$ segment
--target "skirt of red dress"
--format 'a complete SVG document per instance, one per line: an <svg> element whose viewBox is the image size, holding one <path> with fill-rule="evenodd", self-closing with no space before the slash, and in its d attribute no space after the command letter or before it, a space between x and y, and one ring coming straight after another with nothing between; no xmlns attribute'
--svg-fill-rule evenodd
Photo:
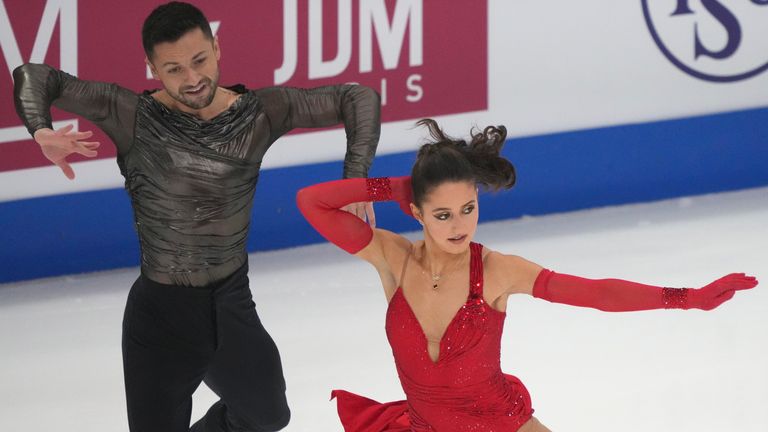
<svg viewBox="0 0 768 432"><path fill-rule="evenodd" d="M413 424L409 414L408 404L405 400L383 403L352 393L342 390L333 390L330 399L337 399L337 407L339 416L345 432L409 432L433 429L415 418L417 424ZM514 419L515 423L511 430L515 430L531 419L533 412L530 395L518 378L504 374L509 383L514 385L517 390L521 392L524 401L525 409Z"/></svg>
<svg viewBox="0 0 768 432"><path fill-rule="evenodd" d="M382 403L342 390L333 390L331 399L336 398L339 416L345 432L411 432L411 426L408 414L408 406L406 400L386 403Z"/></svg>

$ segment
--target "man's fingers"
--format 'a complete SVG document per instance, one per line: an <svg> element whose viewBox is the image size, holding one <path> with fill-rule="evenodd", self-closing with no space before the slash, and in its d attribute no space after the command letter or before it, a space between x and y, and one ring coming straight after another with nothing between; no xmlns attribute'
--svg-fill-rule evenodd
<svg viewBox="0 0 768 432"><path fill-rule="evenodd" d="M75 152L87 157L94 157L98 154L96 153L95 148L99 146L94 147L90 147L86 145L84 144L86 143L75 143L77 144L75 150Z"/></svg>
<svg viewBox="0 0 768 432"><path fill-rule="evenodd" d="M340 209L343 210L361 219L362 220L372 224L372 226L375 226L375 215L373 212L373 208L371 203L357 202L359 203L348 204Z"/></svg>
<svg viewBox="0 0 768 432"><path fill-rule="evenodd" d="M97 151L88 149L86 148L78 148L75 152L86 157L94 157L98 155Z"/></svg>
<svg viewBox="0 0 768 432"><path fill-rule="evenodd" d="M68 133L73 129L74 125L70 123L59 129L55 131L55 135L60 136L62 136Z"/></svg>
<svg viewBox="0 0 768 432"><path fill-rule="evenodd" d="M365 216L364 211L362 211L359 204L357 203L353 203L342 207L341 209L351 214L364 220Z"/></svg>
<svg viewBox="0 0 768 432"><path fill-rule="evenodd" d="M63 160L61 161L56 163L56 165L60 167L64 174L68 179L72 180L75 178L75 174L69 163Z"/></svg>
<svg viewBox="0 0 768 432"><path fill-rule="evenodd" d="M375 228L376 226L376 221L375 212L373 207L373 203L369 202L367 202L364 207L365 213L368 221L371 228Z"/></svg>
<svg viewBox="0 0 768 432"><path fill-rule="evenodd" d="M86 139L92 137L93 133L92 131L81 131L68 135L68 137L71 137L78 141Z"/></svg>

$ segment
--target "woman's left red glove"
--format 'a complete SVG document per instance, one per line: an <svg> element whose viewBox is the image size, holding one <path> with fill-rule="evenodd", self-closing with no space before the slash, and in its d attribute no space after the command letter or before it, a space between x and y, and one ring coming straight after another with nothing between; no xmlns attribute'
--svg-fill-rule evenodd
<svg viewBox="0 0 768 432"><path fill-rule="evenodd" d="M543 268L533 286L533 296L553 302L585 307L590 307L605 311L619 312L658 309L696 309L711 310L733 297L736 291L752 288L758 284L756 278L740 273L730 274L711 283L700 289L678 288L670 288L647 285L619 279L609 279L595 280L557 273Z"/></svg>
<svg viewBox="0 0 768 432"><path fill-rule="evenodd" d="M311 186L300 190L297 194L297 204L300 210L309 223L326 239L352 254L357 253L369 244L373 236L373 232L369 225L359 218L341 209L347 204L366 201L397 201L403 211L410 215L411 190L410 177L356 178L332 181Z"/></svg>

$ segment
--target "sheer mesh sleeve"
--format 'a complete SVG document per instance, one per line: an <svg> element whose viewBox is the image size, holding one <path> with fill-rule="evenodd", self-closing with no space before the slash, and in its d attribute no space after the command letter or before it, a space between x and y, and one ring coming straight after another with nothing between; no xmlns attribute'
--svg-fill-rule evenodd
<svg viewBox="0 0 768 432"><path fill-rule="evenodd" d="M24 64L13 71L15 108L31 135L40 128L52 128L50 109L52 105L71 113L79 115L91 121L108 134L117 147L119 154L127 154L133 141L135 116L138 99L138 95L115 84L81 80L73 76L43 64Z"/></svg>
<svg viewBox="0 0 768 432"><path fill-rule="evenodd" d="M380 133L380 99L377 93L368 87L357 85L338 85L306 89L283 87L272 87L259 90L255 93L261 98L271 125L271 142L293 128L308 128L325 127L344 122L347 139L347 150L345 158L344 178L366 177L375 153Z"/></svg>

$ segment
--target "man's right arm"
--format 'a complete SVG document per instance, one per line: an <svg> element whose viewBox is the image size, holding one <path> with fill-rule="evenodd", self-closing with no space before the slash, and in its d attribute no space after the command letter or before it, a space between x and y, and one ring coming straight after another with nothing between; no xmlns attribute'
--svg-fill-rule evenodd
<svg viewBox="0 0 768 432"><path fill-rule="evenodd" d="M127 154L133 141L134 125L138 95L115 84L82 80L43 64L24 64L13 71L14 85L14 95L16 111L24 123L31 135L35 136L35 132L41 129L52 128L50 109L52 105L71 113L79 115L93 122L106 132L117 146L118 153Z"/></svg>

